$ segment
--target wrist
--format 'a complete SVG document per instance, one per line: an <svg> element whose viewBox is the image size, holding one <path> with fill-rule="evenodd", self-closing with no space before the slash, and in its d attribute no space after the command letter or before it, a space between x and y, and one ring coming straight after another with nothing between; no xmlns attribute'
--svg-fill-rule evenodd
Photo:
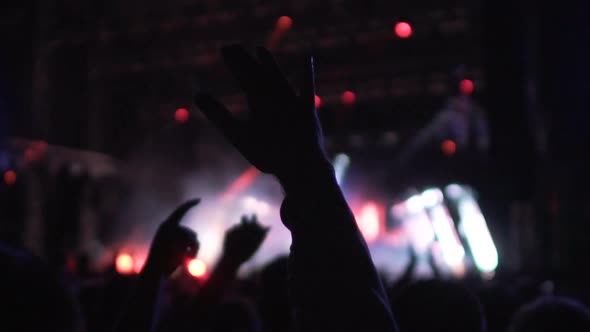
<svg viewBox="0 0 590 332"><path fill-rule="evenodd" d="M332 165L327 159L323 158L324 159L307 163L299 167L294 168L289 172L277 176L286 194L296 194L300 192L309 192L310 189L327 186L337 186L337 182L335 176L334 169Z"/></svg>
<svg viewBox="0 0 590 332"><path fill-rule="evenodd" d="M242 261L238 260L231 256L224 253L222 253L222 255L219 260L217 264L215 269L218 270L228 273L237 273L237 271L243 263Z"/></svg>
<svg viewBox="0 0 590 332"><path fill-rule="evenodd" d="M141 270L140 275L153 276L160 276L165 274L164 270L157 262L153 260L148 257Z"/></svg>
<svg viewBox="0 0 590 332"><path fill-rule="evenodd" d="M163 282L167 279L165 273L163 273L155 269L154 269L147 267L143 269L142 270L138 276L138 281L140 285L154 285L159 284Z"/></svg>

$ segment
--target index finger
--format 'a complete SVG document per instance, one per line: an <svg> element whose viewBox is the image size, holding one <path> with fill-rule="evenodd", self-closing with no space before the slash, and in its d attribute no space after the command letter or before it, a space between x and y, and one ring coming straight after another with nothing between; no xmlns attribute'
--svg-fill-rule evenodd
<svg viewBox="0 0 590 332"><path fill-rule="evenodd" d="M196 198L198 199L193 199L185 202L175 209L165 221L164 223L166 224L175 225L179 225L182 219L187 212L193 207L199 203L200 203L200 198Z"/></svg>
<svg viewBox="0 0 590 332"><path fill-rule="evenodd" d="M238 147L243 140L242 137L242 128L239 123L225 106L212 96L210 94L200 93L195 96L195 103L209 120L216 127L227 137L230 142Z"/></svg>
<svg viewBox="0 0 590 332"><path fill-rule="evenodd" d="M262 70L266 73L268 79L273 83L271 87L282 97L287 98L291 98L295 96L294 90L283 72L282 72L273 56L266 48L262 47L257 47L257 55L261 62L261 66Z"/></svg>

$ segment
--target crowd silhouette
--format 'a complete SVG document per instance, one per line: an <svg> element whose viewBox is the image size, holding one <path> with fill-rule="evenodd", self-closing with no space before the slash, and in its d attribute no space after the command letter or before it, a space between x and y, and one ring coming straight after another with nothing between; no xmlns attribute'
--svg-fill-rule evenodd
<svg viewBox="0 0 590 332"><path fill-rule="evenodd" d="M336 180L332 166L324 152L323 137L315 106L314 58L308 58L301 72L299 89L295 90L282 73L268 50L258 47L254 56L241 46L235 45L222 48L223 59L245 94L249 111L246 117L236 117L212 95L197 90L194 102L210 121L254 167L277 178L285 193L280 212L282 221L292 235L290 256L278 258L247 278L238 278L237 273L240 267L251 258L266 238L268 230L255 216L246 216L226 232L221 256L205 282L190 280L190 285L183 285L183 277L171 278L186 260L198 256L200 245L197 234L181 224L184 215L200 201L196 199L183 203L160 225L152 241L147 260L139 274L131 277L115 276L109 282L101 281L86 284L65 275L26 251L7 244L0 247L1 283L4 310L0 328L4 331L136 331L141 332L160 331L277 332L300 331L515 331L590 331L590 313L584 305L584 294L570 292L567 297L542 294L534 280L520 284L498 280L487 283L477 280L451 281L438 274L431 280L413 280L415 260L411 260L405 273L394 284L384 285L373 263L366 244Z"/></svg>

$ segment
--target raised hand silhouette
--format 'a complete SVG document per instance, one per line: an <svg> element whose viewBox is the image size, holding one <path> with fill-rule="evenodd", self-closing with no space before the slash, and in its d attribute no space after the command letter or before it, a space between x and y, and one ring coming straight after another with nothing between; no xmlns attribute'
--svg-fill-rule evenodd
<svg viewBox="0 0 590 332"><path fill-rule="evenodd" d="M365 243L352 214L336 181L333 167L325 156L321 130L314 105L315 95L313 60L309 59L302 73L303 81L299 95L294 91L266 49L258 48L256 57L249 55L242 46L230 46L221 50L224 60L246 94L249 110L245 119L239 119L209 94L197 94L195 100L197 105L213 123L253 165L262 171L276 176L287 195L281 207L281 219L291 232L293 241L289 260L290 272L289 284L295 315L295 330L303 331L348 330L395 331L396 327L388 305L385 292L376 272ZM219 264L233 268L236 264Z"/></svg>
<svg viewBox="0 0 590 332"><path fill-rule="evenodd" d="M214 125L219 128L237 149L255 166L261 171L275 175L285 184L298 175L308 176L309 170L319 166L332 168L324 155L322 133L316 113L313 57L308 58L303 75L300 93L296 93L278 67L269 51L261 47L257 48L257 57L251 56L242 46L234 45L222 48L222 54L225 62L246 95L249 107L248 117L244 120L239 120L217 100L208 94L197 94L195 100L197 105Z"/></svg>
<svg viewBox="0 0 590 332"><path fill-rule="evenodd" d="M225 236L222 255L226 260L230 261L239 266L251 258L258 249L266 237L269 230L270 229L259 224L256 215L250 216L252 217L243 216L240 223L227 230Z"/></svg>
<svg viewBox="0 0 590 332"><path fill-rule="evenodd" d="M177 320L178 324L190 326L195 324L200 320L205 320L212 314L211 309L218 305L235 279L240 266L253 256L265 239L269 229L259 224L257 217L254 215L250 217L243 216L240 223L233 226L226 231L224 240L222 253L213 270L210 276L199 292L198 296L194 298L190 301L190 307L191 313L186 317L182 317Z"/></svg>
<svg viewBox="0 0 590 332"><path fill-rule="evenodd" d="M199 247L196 234L191 230L180 225L181 220L190 209L199 203L200 199L194 199L186 202L179 206L159 227L155 235L145 264L140 274L135 282L135 286L127 305L115 327L114 331L127 331L150 332L156 329L159 313L160 292L169 275L188 259L193 257L197 254Z"/></svg>
<svg viewBox="0 0 590 332"><path fill-rule="evenodd" d="M200 199L194 199L186 202L179 206L159 227L154 237L144 269L167 275L169 275L188 259L195 257L199 249L199 244L196 233L190 229L180 225L183 217L189 210L200 202Z"/></svg>

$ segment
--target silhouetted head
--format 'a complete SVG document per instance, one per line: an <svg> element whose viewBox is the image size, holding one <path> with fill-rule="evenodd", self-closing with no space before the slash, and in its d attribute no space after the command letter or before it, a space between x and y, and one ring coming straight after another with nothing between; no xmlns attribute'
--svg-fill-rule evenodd
<svg viewBox="0 0 590 332"><path fill-rule="evenodd" d="M517 300L514 294L505 285L497 283L488 283L485 288L481 289L478 295L482 305L487 324L487 330L490 332L506 332L514 313L518 307Z"/></svg>
<svg viewBox="0 0 590 332"><path fill-rule="evenodd" d="M211 318L211 331L218 332L261 332L261 326L260 319L255 307L249 302L245 300L229 300L231 301L226 301L217 306Z"/></svg>
<svg viewBox="0 0 590 332"><path fill-rule="evenodd" d="M264 267L260 274L259 278L260 290L261 290L259 304L260 312L265 325L264 328L265 331L287 331L291 323L291 307L289 302L288 285L288 257L279 257L274 260Z"/></svg>
<svg viewBox="0 0 590 332"><path fill-rule="evenodd" d="M509 331L514 332L540 332L549 331L554 332L558 331L563 332L575 332L590 331L590 311L585 306L578 302L569 298L549 296L541 298L523 306L519 310L513 318Z"/></svg>
<svg viewBox="0 0 590 332"><path fill-rule="evenodd" d="M73 296L68 291L61 279L39 259L26 252L0 245L0 290L3 312L0 328L1 331L12 330L37 332L41 331L59 331L70 332L83 330L79 307Z"/></svg>
<svg viewBox="0 0 590 332"><path fill-rule="evenodd" d="M479 302L475 296L464 287L454 282L438 280L416 282L401 290L392 300L392 309L399 326L400 331L409 332L434 332L438 331L469 332L485 331L485 322Z"/></svg>

